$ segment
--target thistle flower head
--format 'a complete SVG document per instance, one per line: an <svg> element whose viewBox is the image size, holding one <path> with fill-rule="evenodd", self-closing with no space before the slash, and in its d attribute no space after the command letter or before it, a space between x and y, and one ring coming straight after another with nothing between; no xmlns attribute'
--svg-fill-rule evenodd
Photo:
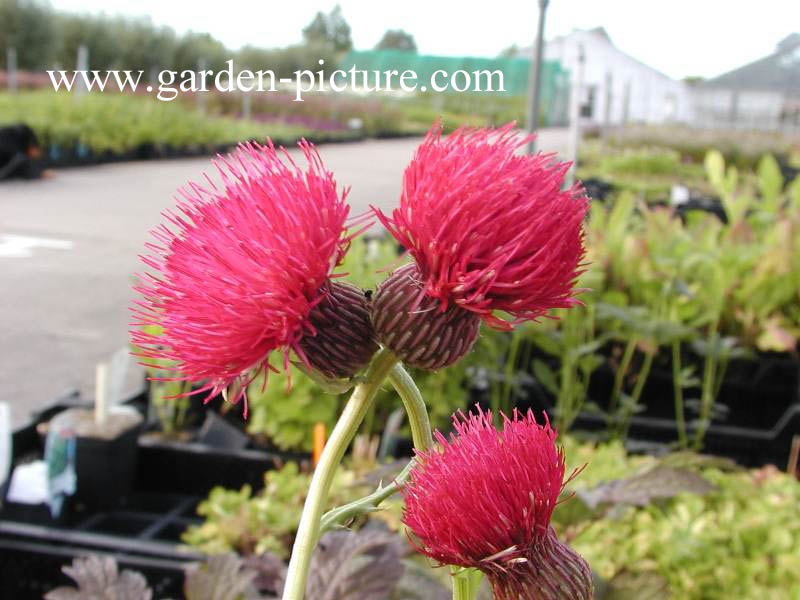
<svg viewBox="0 0 800 600"><path fill-rule="evenodd" d="M150 254L141 258L150 269L136 288L144 298L135 303L132 337L145 360L168 360L175 366L176 378L205 383L202 389L217 393L234 384L236 401L255 374L269 368L269 353L281 347L285 366L291 349L307 362L301 343L303 336L318 333L309 316L317 306L333 297L328 284L333 268L339 263L351 239L345 231L349 208L331 173L326 171L313 145L301 141L300 147L308 164L303 170L284 150L280 155L272 145L244 144L231 156L214 161L222 182L219 187L209 179L206 187L193 183L181 189L176 211L164 213L172 228L163 225L152 231L155 241L147 244ZM157 326L161 333L153 334L145 326Z"/></svg>
<svg viewBox="0 0 800 600"><path fill-rule="evenodd" d="M521 155L515 152L529 141L518 136L512 123L498 129L460 129L443 140L439 124L433 127L405 171L400 206L389 217L376 209L376 216L397 241L407 248L415 260L424 283L424 293L439 300L442 312L452 304L472 312L497 328L510 329L514 323L538 318L552 308L569 307L575 303L573 288L584 252L581 223L587 210L588 202L579 185L561 190L569 164L557 162L553 154ZM504 311L512 316L510 322L495 315L495 311Z"/></svg>
<svg viewBox="0 0 800 600"><path fill-rule="evenodd" d="M498 600L548 600L591 597L591 573L583 559L566 546L559 543L549 523L564 485L565 464L563 452L555 446L556 434L547 422L539 426L530 410L524 417L515 411L511 420L503 414L503 428L500 432L492 425L491 413L478 410L477 414L457 415L453 420L455 431L448 439L436 431L438 446L418 454L418 460L404 489L405 505L403 522L408 526L416 549L440 563L480 569L487 575Z"/></svg>

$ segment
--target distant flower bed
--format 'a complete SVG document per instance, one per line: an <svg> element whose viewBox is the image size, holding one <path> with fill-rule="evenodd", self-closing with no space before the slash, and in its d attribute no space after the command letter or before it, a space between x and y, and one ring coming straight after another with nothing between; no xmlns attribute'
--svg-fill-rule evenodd
<svg viewBox="0 0 800 600"><path fill-rule="evenodd" d="M243 140L264 140L268 137L288 145L303 137L320 141L337 141L362 137L358 131L321 125L313 121L289 123L276 119L266 121L246 120L207 114L185 104L161 102L140 96L117 94L88 94L83 97L46 91L0 94L0 124L25 122L34 129L49 158L56 163L66 154L82 158L92 155L105 154L111 155L140 154L129 158L146 158L171 155L181 150L199 154L213 152L222 147L235 144Z"/></svg>

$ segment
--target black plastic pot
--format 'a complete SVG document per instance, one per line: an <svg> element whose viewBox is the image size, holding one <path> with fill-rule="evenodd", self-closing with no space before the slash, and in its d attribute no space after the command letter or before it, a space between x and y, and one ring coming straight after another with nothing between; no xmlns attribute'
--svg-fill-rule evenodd
<svg viewBox="0 0 800 600"><path fill-rule="evenodd" d="M135 489L151 492L177 492L188 495L205 496L216 486L239 489L246 484L257 490L264 486L264 473L295 457L251 449L223 449L199 443L162 440L151 437L142 437L139 441L139 466Z"/></svg>
<svg viewBox="0 0 800 600"><path fill-rule="evenodd" d="M77 486L74 501L82 503L94 508L107 508L118 505L130 494L136 476L138 451L138 439L142 425L137 425L126 430L116 437L108 440L78 436L76 446L76 464Z"/></svg>
<svg viewBox="0 0 800 600"><path fill-rule="evenodd" d="M162 453L144 452L145 460L132 462L135 473L129 477L120 477L120 464L126 462L131 439L137 449L136 431L130 429L104 446L97 446L98 440L81 440L76 450L76 468L82 493L100 492L80 483L82 473L113 474L113 481L105 484L113 487L119 501L104 509L82 502L70 502L57 521L53 520L46 505L27 505L4 502L0 510L0 600L40 599L43 594L57 586L72 583L60 570L76 557L92 553L109 555L117 560L121 569L132 569L142 572L155 592L154 598L182 597L184 567L204 558L201 554L179 547L181 533L190 525L201 522L196 513L197 505L207 493L193 495L175 490L181 483L181 478L174 478L170 486L168 479L176 473L168 468L170 457ZM31 421L13 432L13 465L42 456L44 439L36 428L59 412L82 404L79 395L72 393L36 414ZM161 483L165 490L149 492L134 485L124 496L120 486L129 487L148 477L142 475L145 469L151 473L162 473ZM199 454L194 461L178 461L179 467L190 470L186 475L201 472L205 455ZM145 398L139 393L128 399L127 404L141 405ZM228 464L229 480L234 480L237 468L235 462Z"/></svg>
<svg viewBox="0 0 800 600"><path fill-rule="evenodd" d="M715 411L712 417L713 424L763 431L771 431L789 409L800 402L800 362L789 354L761 353L753 359L734 359L729 364L715 403ZM657 356L640 398L643 410L641 416L662 419L674 419L674 392L671 359L665 351ZM601 408L607 408L615 375L613 368L607 362L593 373L588 396ZM697 415L691 408L692 400L696 404L702 392L698 387L683 390L688 420L694 419ZM702 358L687 354L682 359L684 367L694 363L696 373L702 373L703 365ZM630 370L637 373L639 366L634 364Z"/></svg>

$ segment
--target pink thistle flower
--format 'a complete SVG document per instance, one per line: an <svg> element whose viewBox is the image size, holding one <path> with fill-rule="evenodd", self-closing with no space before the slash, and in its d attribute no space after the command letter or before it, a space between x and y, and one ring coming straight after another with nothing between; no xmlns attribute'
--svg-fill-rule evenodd
<svg viewBox="0 0 800 600"><path fill-rule="evenodd" d="M416 263L424 294L440 301L440 310L444 311L452 304L472 312L496 328L510 330L515 323L539 318L552 308L569 307L576 303L574 286L584 254L582 223L589 205L580 184L561 190L569 164L556 162L554 154L521 155L516 152L529 141L517 135L513 122L499 129L459 129L443 140L439 123L433 127L405 171L400 206L389 217L373 208L377 217L396 240L409 250ZM512 316L511 321L496 316L494 311L503 311Z"/></svg>
<svg viewBox="0 0 800 600"><path fill-rule="evenodd" d="M564 483L565 463L563 452L555 446L556 434L547 422L539 426L530 410L524 417L515 412L512 420L503 415L504 428L500 432L493 426L490 413L479 410L477 414L458 414L453 420L455 431L448 440L438 431L435 436L439 446L418 454L417 462L404 489L405 504L403 521L408 527L417 550L442 564L476 568L487 574L497 600L547 600L592 598L591 572L584 560L567 546L559 543L549 523L564 486L577 472Z"/></svg>
<svg viewBox="0 0 800 600"><path fill-rule="evenodd" d="M303 171L284 150L281 157L273 145L243 144L229 157L213 161L223 181L220 188L208 179L209 188L192 183L180 190L179 213L164 212L174 231L163 224L151 232L157 241L146 245L152 254L140 258L154 271L141 276L142 283L135 288L144 298L135 303L132 338L145 360L170 361L178 379L205 383L197 392L224 393L232 385L232 402L244 396L246 386L260 372L270 370L269 353L283 348L285 369L292 350L307 364L316 362L303 351L303 337L316 335L321 320L310 318L321 304L353 296L344 285L329 281L333 268L339 264L353 236L344 231L349 209L346 201L347 189L339 196L335 179L325 168L314 147L304 141L299 144L309 166ZM363 310L355 311L367 325L365 343L375 349L364 299ZM152 325L161 331L153 334Z"/></svg>

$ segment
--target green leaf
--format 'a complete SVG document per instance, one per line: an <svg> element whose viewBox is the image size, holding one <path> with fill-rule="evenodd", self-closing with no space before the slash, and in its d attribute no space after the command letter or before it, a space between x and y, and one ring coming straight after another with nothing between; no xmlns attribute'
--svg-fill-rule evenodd
<svg viewBox="0 0 800 600"><path fill-rule="evenodd" d="M657 498L670 498L684 492L689 492L697 494L706 494L716 490L715 486L702 477L691 471L683 469L662 466L658 466L633 477L614 480L597 486L588 491L579 491L578 495L590 508L602 504L619 504L637 506L645 506Z"/></svg>
<svg viewBox="0 0 800 600"><path fill-rule="evenodd" d="M558 395L559 391L559 387L555 373L549 366L539 359L535 359L533 362L533 367L534 375L536 378L545 388L547 390L554 395Z"/></svg>
<svg viewBox="0 0 800 600"><path fill-rule="evenodd" d="M562 341L559 332L553 331L537 331L531 335L531 339L536 346L544 352L553 356L560 356L563 349Z"/></svg>
<svg viewBox="0 0 800 600"><path fill-rule="evenodd" d="M717 191L720 195L724 195L725 191L725 161L722 153L715 149L711 149L706 155L704 163L708 179L711 184Z"/></svg>
<svg viewBox="0 0 800 600"><path fill-rule="evenodd" d="M763 200L771 206L776 206L782 191L784 182L782 174L778 163L771 154L766 154L761 159L757 167L758 185Z"/></svg>

